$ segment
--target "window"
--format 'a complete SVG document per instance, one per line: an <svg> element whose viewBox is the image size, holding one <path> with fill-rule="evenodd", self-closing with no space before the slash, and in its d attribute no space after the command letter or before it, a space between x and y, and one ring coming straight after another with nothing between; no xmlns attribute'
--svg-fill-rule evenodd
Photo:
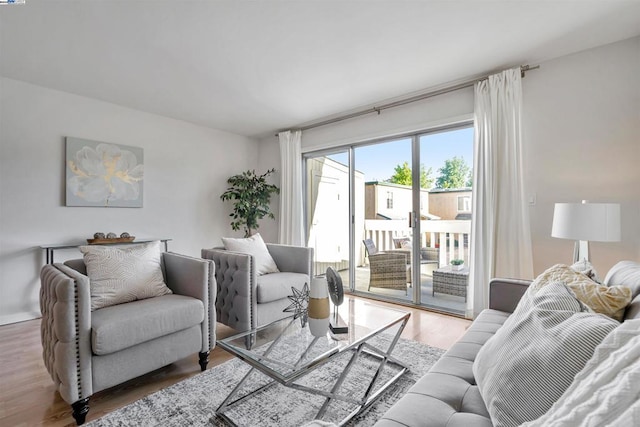
<svg viewBox="0 0 640 427"><path fill-rule="evenodd" d="M387 205L387 209L393 209L393 192L389 191L387 191L387 201L386 199Z"/></svg>
<svg viewBox="0 0 640 427"><path fill-rule="evenodd" d="M457 208L458 212L471 212L471 196L467 195L463 196L458 196L457 199Z"/></svg>

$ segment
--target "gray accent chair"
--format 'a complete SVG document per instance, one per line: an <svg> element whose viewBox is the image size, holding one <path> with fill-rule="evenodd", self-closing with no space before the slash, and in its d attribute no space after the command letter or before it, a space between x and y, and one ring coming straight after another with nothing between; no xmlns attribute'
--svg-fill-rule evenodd
<svg viewBox="0 0 640 427"><path fill-rule="evenodd" d="M280 272L261 275L257 275L254 265L255 261L253 256L238 252L228 251L223 248L202 249L201 254L203 259L209 259L215 262L217 284L216 313L218 321L238 331L247 331L273 322L291 315L282 311L292 302L286 297L292 295L291 287L302 289L305 283L310 283L313 259L313 248L267 243L266 245Z"/></svg>
<svg viewBox="0 0 640 427"><path fill-rule="evenodd" d="M41 335L44 362L62 398L72 406L74 417L78 425L83 424L89 409L89 397L93 394L144 374L199 352L200 367L204 371L208 362L208 356L216 341L216 319L215 302L216 292L214 263L209 261L166 252L161 255L165 282L173 294L106 307L91 312L89 281L83 259L43 266L41 273L40 306L42 312Z"/></svg>

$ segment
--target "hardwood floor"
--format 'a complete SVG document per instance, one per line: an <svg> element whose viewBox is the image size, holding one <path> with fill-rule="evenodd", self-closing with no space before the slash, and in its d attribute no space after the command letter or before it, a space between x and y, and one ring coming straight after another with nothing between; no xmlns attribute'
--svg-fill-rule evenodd
<svg viewBox="0 0 640 427"><path fill-rule="evenodd" d="M40 319L0 326L0 426L60 426L75 425L69 405L59 396L43 363L41 355L42 350L40 342ZM103 415L137 400L145 396L200 372L197 353L190 357L110 389L94 394L91 398L87 421L97 419ZM436 347L446 349L459 339L469 325L471 321L422 310L400 307L413 313L401 337ZM217 346L212 352L208 369L233 358L233 357ZM218 339L233 334L233 330L218 323L217 335ZM378 304L399 307L377 301Z"/></svg>

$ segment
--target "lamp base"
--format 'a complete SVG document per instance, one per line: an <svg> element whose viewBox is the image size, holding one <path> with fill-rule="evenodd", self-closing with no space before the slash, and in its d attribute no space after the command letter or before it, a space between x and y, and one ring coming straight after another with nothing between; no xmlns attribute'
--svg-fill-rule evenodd
<svg viewBox="0 0 640 427"><path fill-rule="evenodd" d="M575 242L573 258L574 263L585 260L585 261L589 261L589 242L581 240Z"/></svg>

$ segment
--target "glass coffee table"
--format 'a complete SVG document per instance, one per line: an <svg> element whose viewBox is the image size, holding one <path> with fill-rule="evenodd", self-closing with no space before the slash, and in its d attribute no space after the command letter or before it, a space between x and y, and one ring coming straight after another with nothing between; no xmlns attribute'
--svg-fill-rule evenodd
<svg viewBox="0 0 640 427"><path fill-rule="evenodd" d="M328 330L325 336L315 337L310 333L308 325L303 327L300 320L289 317L265 326L217 341L218 345L252 367L215 411L216 415L230 425L236 425L230 413L251 399L258 399L266 393L276 393L279 385L295 390L296 396L300 393L313 395L310 401L295 400L291 405L304 405L306 421L322 419L342 426L366 409L408 371L408 366L391 355L410 316L407 312L360 300L347 299L338 312L349 328L346 334L333 335ZM256 381L255 376L261 377L263 381Z"/></svg>

